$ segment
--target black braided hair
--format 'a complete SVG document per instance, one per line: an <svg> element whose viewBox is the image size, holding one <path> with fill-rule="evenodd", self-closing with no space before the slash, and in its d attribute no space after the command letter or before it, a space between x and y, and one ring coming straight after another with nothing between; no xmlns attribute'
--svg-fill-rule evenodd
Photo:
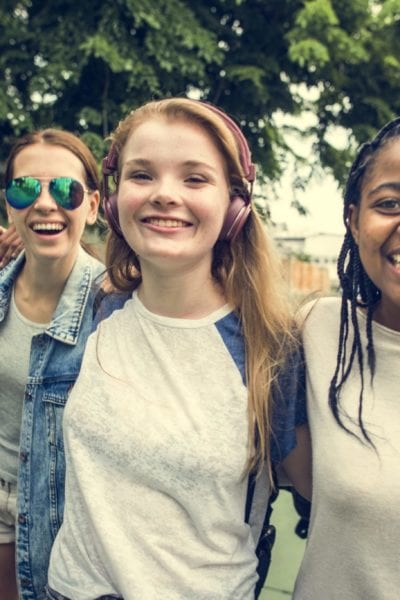
<svg viewBox="0 0 400 600"><path fill-rule="evenodd" d="M364 363L364 355L360 333L360 328L357 316L357 307L361 306L366 309L367 364L370 374L371 382L374 376L376 360L372 331L372 323L374 310L381 297L381 293L366 273L360 259L359 251L351 232L349 225L349 208L351 204L356 205L360 203L362 186L364 179L374 164L379 153L388 141L396 137L400 137L400 118L396 118L385 125L370 142L363 144L359 149L355 159L350 169L344 196L343 218L346 227L346 231L337 264L337 270L342 292L338 351L335 371L330 384L329 393L329 404L336 421L348 433L355 435L343 422L340 412L339 402L340 392L352 369L355 360L357 360L360 372L360 388L358 412L358 423L364 440L374 446L363 423L362 415L365 374ZM349 334L351 327L353 331L353 337L350 352L346 351Z"/></svg>

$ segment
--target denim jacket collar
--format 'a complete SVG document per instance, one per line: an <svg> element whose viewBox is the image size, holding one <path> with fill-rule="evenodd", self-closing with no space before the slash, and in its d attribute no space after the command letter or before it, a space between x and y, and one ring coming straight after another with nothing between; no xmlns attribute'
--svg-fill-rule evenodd
<svg viewBox="0 0 400 600"><path fill-rule="evenodd" d="M88 255L80 246L76 260L51 321L44 333L62 342L72 345L76 344L88 296L94 279L101 271L100 262ZM0 322L4 320L10 305L12 289L19 274L25 262L25 255L23 251L15 261L8 264L0 273Z"/></svg>

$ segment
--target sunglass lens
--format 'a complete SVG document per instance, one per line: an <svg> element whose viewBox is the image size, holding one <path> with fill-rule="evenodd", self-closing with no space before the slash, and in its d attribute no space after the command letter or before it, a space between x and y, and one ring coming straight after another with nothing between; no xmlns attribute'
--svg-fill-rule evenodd
<svg viewBox="0 0 400 600"><path fill-rule="evenodd" d="M84 198L84 188L80 182L68 177L59 177L51 181L49 186L50 192L55 199L58 205L65 209L70 210L76 209L81 205Z"/></svg>
<svg viewBox="0 0 400 600"><path fill-rule="evenodd" d="M6 198L8 203L15 209L24 209L32 204L40 194L41 186L40 181L31 177L21 177L10 180L6 188Z"/></svg>

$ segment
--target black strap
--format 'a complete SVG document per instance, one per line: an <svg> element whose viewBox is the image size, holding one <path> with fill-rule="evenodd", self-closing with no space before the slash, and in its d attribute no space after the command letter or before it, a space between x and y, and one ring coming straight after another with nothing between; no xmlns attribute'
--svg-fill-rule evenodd
<svg viewBox="0 0 400 600"><path fill-rule="evenodd" d="M292 488L291 492L294 506L300 518L296 526L295 531L298 536L302 539L306 539L308 535L311 507L311 502L302 496L293 488Z"/></svg>
<svg viewBox="0 0 400 600"><path fill-rule="evenodd" d="M272 549L275 540L276 532L275 528L270 522L271 515L273 509L272 504L276 499L279 492L276 473L274 468L272 468L273 482L274 488L269 497L260 536L256 548L256 554L258 559L257 572L259 577L255 589L255 599L257 599L264 585L267 576L271 561ZM245 522L249 524L249 521L256 483L256 477L253 473L249 475L245 512Z"/></svg>
<svg viewBox="0 0 400 600"><path fill-rule="evenodd" d="M249 477L248 478L248 484L246 500L245 513L245 523L249 523L251 509L254 495L256 479L256 475L254 473L250 473Z"/></svg>

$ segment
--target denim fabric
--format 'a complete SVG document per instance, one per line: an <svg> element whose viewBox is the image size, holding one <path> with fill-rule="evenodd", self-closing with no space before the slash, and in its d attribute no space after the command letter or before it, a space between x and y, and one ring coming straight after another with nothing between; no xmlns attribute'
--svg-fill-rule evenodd
<svg viewBox="0 0 400 600"><path fill-rule="evenodd" d="M86 341L91 330L93 303L96 291L95 278L105 269L102 264L80 249L78 256L50 324L44 333L34 336L32 340L29 373L25 392L21 427L20 452L17 493L16 556L19 592L21 600L44 600L51 545L63 520L65 464L62 430L62 416L68 394L78 375ZM23 253L0 272L0 322L4 319L10 304L13 285L24 264L25 258Z"/></svg>

